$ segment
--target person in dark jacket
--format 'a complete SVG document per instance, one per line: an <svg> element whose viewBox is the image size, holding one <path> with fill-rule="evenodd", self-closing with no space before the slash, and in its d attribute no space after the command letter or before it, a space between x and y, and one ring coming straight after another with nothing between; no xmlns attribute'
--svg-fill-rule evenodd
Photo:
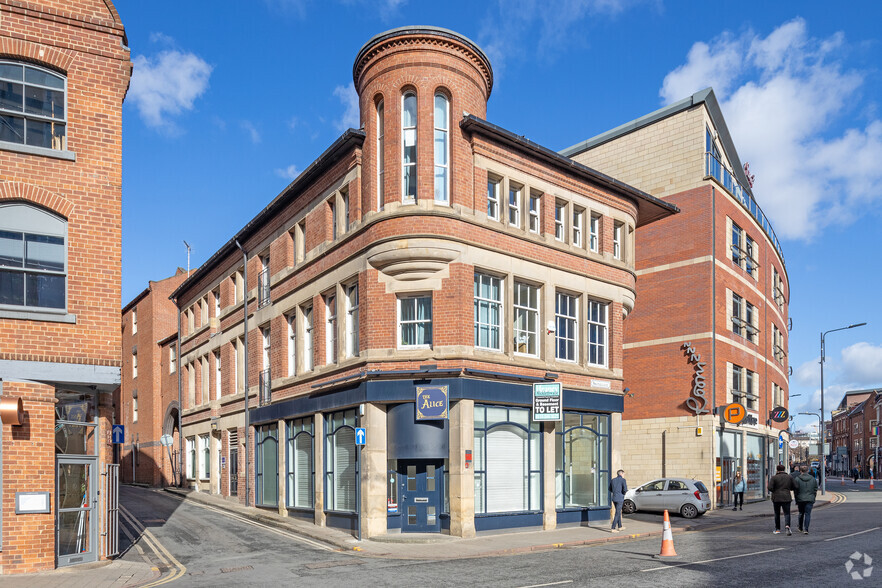
<svg viewBox="0 0 882 588"><path fill-rule="evenodd" d="M610 481L608 489L611 495L611 499L615 507L615 513L611 527L611 532L620 532L623 528L621 518L622 512L622 508L625 496L628 490L625 478L623 476L625 470L618 470L617 477Z"/></svg>
<svg viewBox="0 0 882 588"><path fill-rule="evenodd" d="M780 518L781 512L783 509L785 521L785 529L787 536L792 535L790 527L791 518L790 509L792 498L791 492L794 488L794 482L792 477L785 472L785 466L779 463L776 475L771 478L769 485L769 490L773 502L775 515L775 527L774 534L780 534Z"/></svg>
<svg viewBox="0 0 882 588"><path fill-rule="evenodd" d="M807 466L802 466L800 475L796 479L796 486L794 490L795 498L799 513L798 520L798 529L805 534L809 534L809 529L811 514L816 497L818 486L816 478L809 473Z"/></svg>
<svg viewBox="0 0 882 588"><path fill-rule="evenodd" d="M856 484L859 478L860 473L857 467L854 467L852 471L852 477L855 484Z"/></svg>

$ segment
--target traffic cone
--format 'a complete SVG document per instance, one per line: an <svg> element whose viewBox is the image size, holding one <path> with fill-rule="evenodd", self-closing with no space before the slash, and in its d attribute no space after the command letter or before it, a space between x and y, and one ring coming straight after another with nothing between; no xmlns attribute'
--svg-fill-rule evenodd
<svg viewBox="0 0 882 588"><path fill-rule="evenodd" d="M841 485L845 485L844 479L844 475L845 474L841 475Z"/></svg>
<svg viewBox="0 0 882 588"><path fill-rule="evenodd" d="M870 476L869 483L869 489L872 490L874 489L874 479L871 477Z"/></svg>
<svg viewBox="0 0 882 588"><path fill-rule="evenodd" d="M667 510L664 511L663 532L663 538L659 557L673 557L678 556L674 548L670 523L669 515Z"/></svg>

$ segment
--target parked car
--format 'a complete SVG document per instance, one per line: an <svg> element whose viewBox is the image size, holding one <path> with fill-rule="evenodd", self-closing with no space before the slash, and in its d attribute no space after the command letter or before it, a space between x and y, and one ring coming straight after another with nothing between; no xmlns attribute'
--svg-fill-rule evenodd
<svg viewBox="0 0 882 588"><path fill-rule="evenodd" d="M681 478L665 478L652 481L630 490L626 493L623 508L623 513L630 514L637 511L662 511L677 512L686 518L694 518L703 514L711 507L708 489L701 481Z"/></svg>

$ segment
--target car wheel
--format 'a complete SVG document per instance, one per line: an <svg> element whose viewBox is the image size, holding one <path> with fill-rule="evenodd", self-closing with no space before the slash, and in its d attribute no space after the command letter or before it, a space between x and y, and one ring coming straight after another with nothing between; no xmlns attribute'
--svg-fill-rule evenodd
<svg viewBox="0 0 882 588"><path fill-rule="evenodd" d="M630 500L625 500L623 504L622 511L625 514L633 514L636 510L636 506L634 502Z"/></svg>
<svg viewBox="0 0 882 588"><path fill-rule="evenodd" d="M694 518L698 515L698 511L697 507L692 504L687 503L682 506L680 510L681 515L685 518L690 519Z"/></svg>

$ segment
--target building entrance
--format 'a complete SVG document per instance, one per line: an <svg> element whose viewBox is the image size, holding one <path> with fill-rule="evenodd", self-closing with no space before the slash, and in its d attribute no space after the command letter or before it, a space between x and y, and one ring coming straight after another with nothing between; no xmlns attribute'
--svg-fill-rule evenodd
<svg viewBox="0 0 882 588"><path fill-rule="evenodd" d="M86 457L58 456L56 468L57 556L59 567L74 564L97 561L97 526L98 516L97 473L97 459Z"/></svg>
<svg viewBox="0 0 882 588"><path fill-rule="evenodd" d="M443 477L443 461L425 460L399 460L398 476L400 503L402 518L401 532L410 533L425 533L440 532L440 514L443 506L442 501Z"/></svg>

